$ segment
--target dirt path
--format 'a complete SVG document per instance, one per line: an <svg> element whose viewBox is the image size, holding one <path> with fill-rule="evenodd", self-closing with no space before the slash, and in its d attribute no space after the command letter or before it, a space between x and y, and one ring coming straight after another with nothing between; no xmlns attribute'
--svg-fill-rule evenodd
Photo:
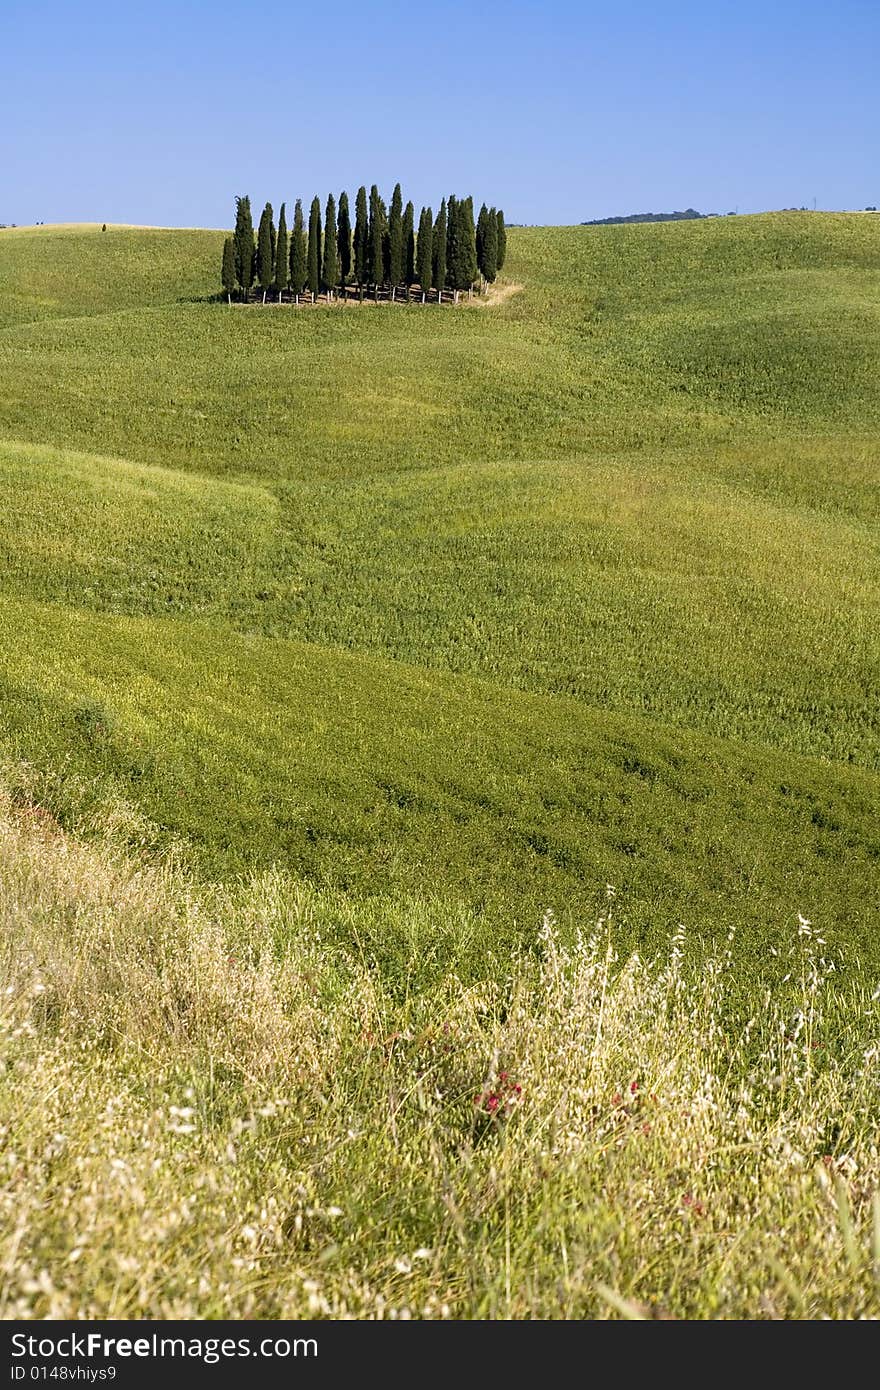
<svg viewBox="0 0 880 1390"><path fill-rule="evenodd" d="M478 307L485 308L492 307L504 302L522 290L523 286L515 281L499 285L492 285L482 297L478 296L472 303Z"/></svg>

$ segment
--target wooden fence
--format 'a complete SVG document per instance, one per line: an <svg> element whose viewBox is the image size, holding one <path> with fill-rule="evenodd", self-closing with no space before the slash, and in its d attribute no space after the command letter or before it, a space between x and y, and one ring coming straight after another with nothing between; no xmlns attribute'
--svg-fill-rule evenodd
<svg viewBox="0 0 880 1390"><path fill-rule="evenodd" d="M253 293L248 303L268 306L289 305L296 307L307 307L317 304L361 305L367 303L428 304L447 304L456 305L465 302L482 293L482 288L476 285L467 290L429 289L423 293L418 285L408 286L404 284L399 286L379 285L352 285L340 286L331 292L323 291L315 295L308 290L296 296L285 290L281 294L270 292L263 296L259 290Z"/></svg>

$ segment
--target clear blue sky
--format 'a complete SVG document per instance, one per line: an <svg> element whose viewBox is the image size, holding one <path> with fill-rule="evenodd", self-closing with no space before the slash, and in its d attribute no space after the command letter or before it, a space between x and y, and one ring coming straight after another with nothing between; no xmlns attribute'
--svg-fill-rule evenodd
<svg viewBox="0 0 880 1390"><path fill-rule="evenodd" d="M504 206L509 221L567 223L626 212L683 208L745 212L794 205L842 208L880 204L879 0L546 0L486 3L380 0L371 3L225 0L3 0L3 73L0 82L0 221L95 221L228 226L235 193L249 192L255 205L377 182L387 195L398 177L417 207L452 190Z"/></svg>

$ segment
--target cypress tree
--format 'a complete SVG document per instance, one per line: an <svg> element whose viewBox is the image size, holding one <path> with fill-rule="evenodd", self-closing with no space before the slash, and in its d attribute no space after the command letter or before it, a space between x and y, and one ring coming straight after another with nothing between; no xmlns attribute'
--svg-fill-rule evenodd
<svg viewBox="0 0 880 1390"><path fill-rule="evenodd" d="M404 278L408 288L416 281L415 261L414 208L412 201L408 201L403 216L404 244L404 257L405 265Z"/></svg>
<svg viewBox="0 0 880 1390"><path fill-rule="evenodd" d="M307 282L311 293L313 297L317 295L320 285L321 245L321 214L319 198L315 196L311 204L308 237L307 268Z"/></svg>
<svg viewBox="0 0 880 1390"><path fill-rule="evenodd" d="M404 280L405 266L405 249L403 223L403 207L401 187L399 181L394 188L390 209L388 235L388 274L392 287L392 292Z"/></svg>
<svg viewBox="0 0 880 1390"><path fill-rule="evenodd" d="M503 212L500 208L497 212L497 255L496 262L497 270L502 270L506 256L506 247L507 243L506 234L506 229Z"/></svg>
<svg viewBox="0 0 880 1390"><path fill-rule="evenodd" d="M482 262L480 268L483 275L488 283L493 283L497 275L498 225L496 210L492 207L487 214L482 244Z"/></svg>
<svg viewBox="0 0 880 1390"><path fill-rule="evenodd" d="M260 218L257 245L257 275L260 286L263 292L263 302L274 281L274 267L272 251L272 211L271 204L267 203Z"/></svg>
<svg viewBox="0 0 880 1390"><path fill-rule="evenodd" d="M483 251L485 242L486 230L489 214L486 204L484 202L480 209L476 227L476 244L477 262L481 273L483 273Z"/></svg>
<svg viewBox="0 0 880 1390"><path fill-rule="evenodd" d="M340 277L344 286L348 278L352 265L351 227L348 194L343 191L340 196L339 205L337 246L340 265Z"/></svg>
<svg viewBox="0 0 880 1390"><path fill-rule="evenodd" d="M385 208L375 183L371 188L370 199L368 262L368 277L377 286L385 281Z"/></svg>
<svg viewBox="0 0 880 1390"><path fill-rule="evenodd" d="M446 266L446 284L453 287L452 268L457 256L457 244L458 226L457 211L458 201L455 195L450 195L447 205Z"/></svg>
<svg viewBox="0 0 880 1390"><path fill-rule="evenodd" d="M326 208L322 273L322 283L328 294L337 286L339 279L339 259L337 249L336 204L332 192L328 197Z"/></svg>
<svg viewBox="0 0 880 1390"><path fill-rule="evenodd" d="M421 211L418 232L417 255L417 268L418 280L422 294L422 301L424 304L426 293L432 283L433 265L433 242L432 209L423 207Z"/></svg>
<svg viewBox="0 0 880 1390"><path fill-rule="evenodd" d="M356 196L356 218L354 234L354 270L356 283L362 287L366 282L368 270L369 231L367 205L367 195L365 187L361 185Z"/></svg>
<svg viewBox="0 0 880 1390"><path fill-rule="evenodd" d="M223 248L221 278L223 291L227 294L228 302L231 303L231 296L236 287L235 256L234 239L230 236L225 239Z"/></svg>
<svg viewBox="0 0 880 1390"><path fill-rule="evenodd" d="M479 272L476 247L476 239L473 198L470 196L461 203L462 235L462 261L465 283L463 288L470 288L477 279Z"/></svg>
<svg viewBox="0 0 880 1390"><path fill-rule="evenodd" d="M235 272L244 299L246 302L254 279L255 249L252 218L249 197L241 196L236 199L236 225L234 234Z"/></svg>
<svg viewBox="0 0 880 1390"><path fill-rule="evenodd" d="M283 202L280 209L275 256L275 286L280 302L282 293L288 282L288 235L286 221L286 208Z"/></svg>
<svg viewBox="0 0 880 1390"><path fill-rule="evenodd" d="M476 239L473 215L473 204L470 198L456 200L453 217L454 223L451 240L452 249L448 269L448 276L452 289L463 290L471 286L478 273L476 249Z"/></svg>
<svg viewBox="0 0 880 1390"><path fill-rule="evenodd" d="M433 230L433 248L432 281L434 286L438 291L438 303L443 288L445 287L447 275L447 203L443 199Z"/></svg>
<svg viewBox="0 0 880 1390"><path fill-rule="evenodd" d="M292 291L297 297L304 291L307 275L307 257L303 215L301 200L297 199L295 206L294 221L290 244L290 281Z"/></svg>

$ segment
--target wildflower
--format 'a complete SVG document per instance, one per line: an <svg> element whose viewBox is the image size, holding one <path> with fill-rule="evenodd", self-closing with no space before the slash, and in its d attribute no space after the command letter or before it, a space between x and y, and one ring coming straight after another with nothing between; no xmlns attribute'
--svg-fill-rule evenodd
<svg viewBox="0 0 880 1390"><path fill-rule="evenodd" d="M639 1082L635 1080L630 1083L630 1092L634 1095L638 1093L639 1089Z"/></svg>
<svg viewBox="0 0 880 1390"><path fill-rule="evenodd" d="M498 1080L494 1087L486 1089L474 1098L474 1105L489 1114L497 1116L514 1108L522 1099L522 1087L512 1079L507 1071L499 1073Z"/></svg>

